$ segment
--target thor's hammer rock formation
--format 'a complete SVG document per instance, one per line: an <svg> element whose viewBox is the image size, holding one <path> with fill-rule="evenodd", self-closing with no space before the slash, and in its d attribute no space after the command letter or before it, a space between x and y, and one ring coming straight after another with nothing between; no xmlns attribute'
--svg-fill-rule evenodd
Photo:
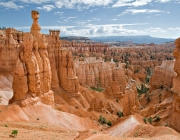
<svg viewBox="0 0 180 140"><path fill-rule="evenodd" d="M48 43L44 34L41 34L40 31L41 29L38 23L39 13L38 11L32 11L31 13L33 21L33 22L30 33L24 33L23 40L22 44L20 48L19 57L16 64L14 77L13 84L13 88L14 94L11 100L10 99L10 103L16 102L20 104L22 106L26 106L30 104L33 104L39 101L40 101L45 104L47 104L53 106L54 104L54 96L52 91L51 90L51 71L50 60L49 62L47 47Z"/></svg>

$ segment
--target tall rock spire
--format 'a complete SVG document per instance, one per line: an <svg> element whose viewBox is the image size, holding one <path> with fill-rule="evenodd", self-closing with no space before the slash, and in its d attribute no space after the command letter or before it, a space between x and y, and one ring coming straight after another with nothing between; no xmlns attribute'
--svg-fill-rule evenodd
<svg viewBox="0 0 180 140"><path fill-rule="evenodd" d="M39 12L35 10L32 10L31 14L32 20L33 18L33 23L31 29L31 33L33 33L34 31L38 32L36 31L40 32L41 28L38 22L39 16Z"/></svg>

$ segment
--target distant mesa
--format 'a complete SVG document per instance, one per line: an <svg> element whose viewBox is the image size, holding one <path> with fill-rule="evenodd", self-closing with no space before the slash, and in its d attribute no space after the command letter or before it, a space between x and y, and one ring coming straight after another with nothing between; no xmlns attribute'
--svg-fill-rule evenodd
<svg viewBox="0 0 180 140"><path fill-rule="evenodd" d="M139 44L143 44L144 43L148 44L152 43L159 44L163 43L170 42L174 41L176 39L173 39L159 38L148 36L150 35L144 35L140 36L108 36L94 37L90 37L91 40L99 42L128 42L128 41Z"/></svg>
<svg viewBox="0 0 180 140"><path fill-rule="evenodd" d="M65 37L61 37L61 40L73 41L78 42L86 42L87 43L94 42L94 41L89 39L88 37L78 36L69 36Z"/></svg>

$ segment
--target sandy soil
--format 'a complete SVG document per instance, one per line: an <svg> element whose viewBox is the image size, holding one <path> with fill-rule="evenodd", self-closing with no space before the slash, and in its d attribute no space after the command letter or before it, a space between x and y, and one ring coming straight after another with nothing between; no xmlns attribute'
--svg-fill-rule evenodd
<svg viewBox="0 0 180 140"><path fill-rule="evenodd" d="M78 132L72 131L65 129L61 129L63 128L53 125L51 125L43 123L39 123L23 122L10 122L12 123L6 122L1 122L0 125L0 139L2 140L13 139L15 138L10 137L11 132L14 130L18 130L18 133L16 138L14 139L23 140L61 140L73 140L78 136Z"/></svg>

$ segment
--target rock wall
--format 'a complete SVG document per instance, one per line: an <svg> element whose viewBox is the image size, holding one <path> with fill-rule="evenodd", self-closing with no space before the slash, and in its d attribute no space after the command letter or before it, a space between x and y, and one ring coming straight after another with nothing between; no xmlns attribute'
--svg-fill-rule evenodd
<svg viewBox="0 0 180 140"><path fill-rule="evenodd" d="M154 70L154 73L150 81L150 89L152 90L160 88L168 88L168 89L172 88L173 83L173 79L176 74L175 73L173 69L174 65L174 61L172 60L165 60L167 61L163 61L161 66L156 66Z"/></svg>
<svg viewBox="0 0 180 140"><path fill-rule="evenodd" d="M81 42L83 43L72 42L64 40L61 40L61 47L66 48L72 51L73 54L83 53L90 52L103 53L103 54L109 51L109 46L107 44L97 43L92 43L88 44Z"/></svg>
<svg viewBox="0 0 180 140"><path fill-rule="evenodd" d="M95 57L86 57L85 56L84 61L75 60L75 67L76 73L79 79L80 84L83 86L97 87L106 88L105 93L106 93L111 96L121 96L120 93L124 93L126 85L126 81L125 77L124 70L121 66L121 64L116 64L113 60L110 62L105 62L101 59L97 59L97 61Z"/></svg>
<svg viewBox="0 0 180 140"><path fill-rule="evenodd" d="M177 75L176 76L173 80L173 87L172 89L174 94L173 99L173 107L171 121L171 125L175 130L180 131L180 119L179 121L180 113L180 85L179 87L180 83L180 38L176 39L175 43L176 47L174 51L175 62L174 65L174 71L175 71Z"/></svg>
<svg viewBox="0 0 180 140"><path fill-rule="evenodd" d="M14 29L8 28L3 32L1 32L0 37L0 70L5 71L9 71L9 72L13 71L16 64L16 62L18 58L18 49L20 46L20 44L22 39L22 37L20 41L20 38L22 35L23 34ZM19 38L17 38L13 37L13 33L14 35L15 33L18 34Z"/></svg>
<svg viewBox="0 0 180 140"><path fill-rule="evenodd" d="M50 30L50 34L48 35L47 36L49 45L48 46L49 59L51 64L52 78L52 82L51 86L53 90L59 90L60 87L64 89L67 92L75 95L75 97L79 90L79 81L75 71L72 55L71 51L65 48L62 48L61 45L59 38L60 31L54 31Z"/></svg>
<svg viewBox="0 0 180 140"><path fill-rule="evenodd" d="M137 94L135 93L133 89L127 88L126 87L125 94L123 100L123 112L124 116L127 116L132 114L139 113L140 108L140 104L138 98L137 99Z"/></svg>
<svg viewBox="0 0 180 140"><path fill-rule="evenodd" d="M71 51L64 49L66 50L60 50L60 64L62 65L59 65L59 78L61 87L66 91L70 93L73 93L77 94L79 90L79 81L77 76L76 75L73 61L72 56L72 55Z"/></svg>
<svg viewBox="0 0 180 140"><path fill-rule="evenodd" d="M161 61L160 62L157 60L145 60L147 61L141 60L135 60L137 61L133 61L130 63L136 67L137 66L141 66L141 67L146 69L149 68L154 68L159 65L160 65Z"/></svg>

